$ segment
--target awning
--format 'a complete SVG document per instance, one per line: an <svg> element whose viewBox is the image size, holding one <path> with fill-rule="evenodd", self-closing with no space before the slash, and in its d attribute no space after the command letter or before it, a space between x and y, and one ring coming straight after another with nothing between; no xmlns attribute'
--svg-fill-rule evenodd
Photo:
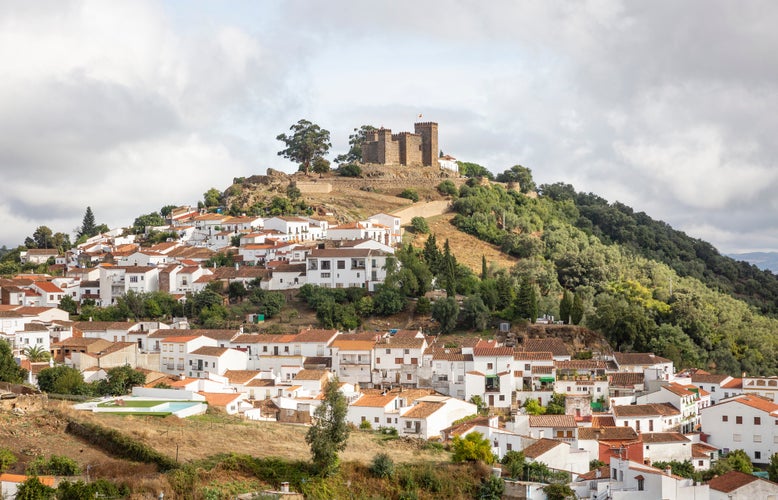
<svg viewBox="0 0 778 500"><path fill-rule="evenodd" d="M555 377L549 376L544 376L539 378L540 382L551 383L555 382Z"/></svg>

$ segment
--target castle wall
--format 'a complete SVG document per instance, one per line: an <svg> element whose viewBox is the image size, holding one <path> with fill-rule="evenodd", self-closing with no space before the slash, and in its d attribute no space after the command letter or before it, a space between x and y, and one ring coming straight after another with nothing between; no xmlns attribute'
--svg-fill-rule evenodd
<svg viewBox="0 0 778 500"><path fill-rule="evenodd" d="M366 139L362 146L362 163L371 163L391 165L422 166L428 166L439 167L438 158L438 124L433 122L414 123L415 133L403 132L392 135L390 129L379 129L366 135Z"/></svg>
<svg viewBox="0 0 778 500"><path fill-rule="evenodd" d="M377 163L392 165L400 164L400 151L399 144L395 141L392 140L391 130L387 129L381 129L378 131L377 152L378 159Z"/></svg>
<svg viewBox="0 0 778 500"><path fill-rule="evenodd" d="M438 160L438 154L439 150L438 145L438 124L433 122L423 122L419 123L414 123L414 129L415 133L420 135L422 139L422 146L421 150L422 154L422 164L428 166L439 167Z"/></svg>

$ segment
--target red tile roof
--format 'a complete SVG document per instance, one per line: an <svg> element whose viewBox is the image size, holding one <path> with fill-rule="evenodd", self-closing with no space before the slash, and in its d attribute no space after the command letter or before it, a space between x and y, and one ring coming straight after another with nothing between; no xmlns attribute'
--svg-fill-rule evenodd
<svg viewBox="0 0 778 500"><path fill-rule="evenodd" d="M753 475L733 470L710 480L708 484L711 489L726 493L730 493L744 486L761 479Z"/></svg>

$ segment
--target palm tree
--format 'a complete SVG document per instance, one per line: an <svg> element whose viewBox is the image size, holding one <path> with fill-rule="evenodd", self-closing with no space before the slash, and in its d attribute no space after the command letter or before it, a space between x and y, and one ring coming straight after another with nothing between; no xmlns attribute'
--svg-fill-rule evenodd
<svg viewBox="0 0 778 500"><path fill-rule="evenodd" d="M46 350L40 345L28 345L22 350L23 354L27 357L29 361L34 362L48 361L50 357L50 353Z"/></svg>

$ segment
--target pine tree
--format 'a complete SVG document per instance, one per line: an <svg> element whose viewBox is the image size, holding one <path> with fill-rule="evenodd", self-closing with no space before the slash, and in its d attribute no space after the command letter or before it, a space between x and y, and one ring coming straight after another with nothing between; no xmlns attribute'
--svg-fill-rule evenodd
<svg viewBox="0 0 778 500"><path fill-rule="evenodd" d="M78 231L78 236L79 238L83 236L91 237L97 235L97 228L96 224L95 217L90 206L87 206L85 214L80 228Z"/></svg>
<svg viewBox="0 0 778 500"><path fill-rule="evenodd" d="M531 323L535 323L538 313L538 308L537 297L534 286L526 276L522 280L516 300L516 305L515 309L517 317L524 319L528 319Z"/></svg>
<svg viewBox="0 0 778 500"><path fill-rule="evenodd" d="M448 239L445 240L441 270L444 276L447 297L454 297L456 293L456 272L457 264L455 256L451 253Z"/></svg>
<svg viewBox="0 0 778 500"><path fill-rule="evenodd" d="M488 274L487 263L485 255L482 255L482 265L481 276L481 280L486 280Z"/></svg>
<svg viewBox="0 0 778 500"><path fill-rule="evenodd" d="M573 304L573 298L571 293L567 290L565 290L559 305L559 311L560 319L566 324L571 324L571 311Z"/></svg>
<svg viewBox="0 0 778 500"><path fill-rule="evenodd" d="M429 268L433 274L438 274L440 261L442 256L437 246L435 234L431 234L427 239L424 245L423 252L424 258Z"/></svg>

